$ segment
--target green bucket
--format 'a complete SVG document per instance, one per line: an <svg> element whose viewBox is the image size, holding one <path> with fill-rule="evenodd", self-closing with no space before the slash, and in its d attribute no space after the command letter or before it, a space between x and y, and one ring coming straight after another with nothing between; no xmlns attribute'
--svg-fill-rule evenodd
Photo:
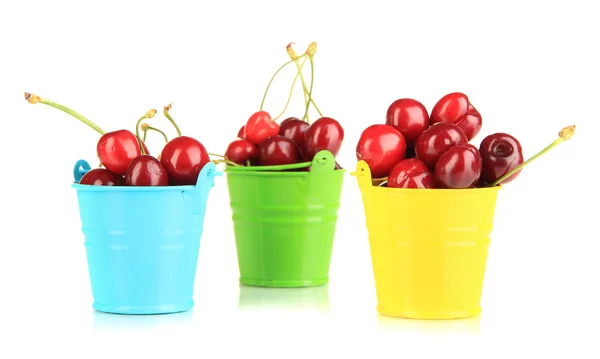
<svg viewBox="0 0 600 359"><path fill-rule="evenodd" d="M315 155L313 161L300 164L281 166L228 167L225 171L228 185L240 275L240 283L251 286L274 287L307 287L328 284L330 262L345 169L335 170L335 158L329 151L321 151ZM284 169L309 167L309 171L277 171Z"/></svg>

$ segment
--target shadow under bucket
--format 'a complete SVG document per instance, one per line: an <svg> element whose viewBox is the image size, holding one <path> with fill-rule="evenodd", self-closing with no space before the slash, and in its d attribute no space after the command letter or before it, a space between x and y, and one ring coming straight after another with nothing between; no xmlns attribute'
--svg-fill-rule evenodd
<svg viewBox="0 0 600 359"><path fill-rule="evenodd" d="M91 168L87 162L81 160L76 163L74 170L75 183L71 186L76 190L85 245L92 292L94 299L93 308L101 312L124 314L161 314L188 311L194 306L193 295L196 267L207 199L210 190L214 185L214 177L221 174L212 162L207 163L200 172L196 185L176 186L95 186L78 184L79 180Z"/></svg>
<svg viewBox="0 0 600 359"><path fill-rule="evenodd" d="M328 275L343 180L345 170L335 170L335 159L329 151L320 151L314 158L309 171L273 171L287 166L241 167L228 167L226 171L240 274L240 283L253 286L276 287L304 287L322 285L328 283Z"/></svg>
<svg viewBox="0 0 600 359"><path fill-rule="evenodd" d="M476 316L481 312L480 301L493 222L497 194L500 187L461 189L404 189L373 186L370 169L365 161L358 161L355 174L362 194L378 303L377 311L382 315L420 319L455 319Z"/></svg>

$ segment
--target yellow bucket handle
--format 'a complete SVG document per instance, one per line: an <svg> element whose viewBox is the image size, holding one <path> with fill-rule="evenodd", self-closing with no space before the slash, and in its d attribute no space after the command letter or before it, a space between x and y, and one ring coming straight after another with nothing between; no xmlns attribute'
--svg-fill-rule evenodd
<svg viewBox="0 0 600 359"><path fill-rule="evenodd" d="M370 195L373 186L372 181L372 177L370 169L368 165L364 160L359 160L356 166L356 172L351 172L351 175L357 178L358 185L363 197L363 201L366 205L369 203L368 198Z"/></svg>

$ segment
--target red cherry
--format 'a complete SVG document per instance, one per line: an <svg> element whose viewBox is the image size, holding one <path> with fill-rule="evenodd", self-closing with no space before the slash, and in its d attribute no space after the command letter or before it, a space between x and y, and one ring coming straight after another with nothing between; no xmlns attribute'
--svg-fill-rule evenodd
<svg viewBox="0 0 600 359"><path fill-rule="evenodd" d="M97 144L97 154L101 162L107 170L119 175L125 174L127 168L132 160L141 154L141 152L137 138L133 133L127 130L116 130L118 131L108 132L101 136Z"/></svg>
<svg viewBox="0 0 600 359"><path fill-rule="evenodd" d="M363 160L369 165L373 178L381 178L387 176L395 164L399 162L405 158L406 148L406 143L404 138L400 132L392 126L381 124L375 124L366 128L362 133L357 144L356 151L357 160Z"/></svg>
<svg viewBox="0 0 600 359"><path fill-rule="evenodd" d="M134 158L131 162L125 174L125 184L128 186L165 186L169 185L169 178L166 170L159 160L150 155L141 155L141 156Z"/></svg>
<svg viewBox="0 0 600 359"><path fill-rule="evenodd" d="M393 126L403 135L407 144L413 144L424 130L429 127L429 115L424 105L416 100L408 98L395 100L388 108L386 116L386 124Z"/></svg>
<svg viewBox="0 0 600 359"><path fill-rule="evenodd" d="M431 112L430 123L433 124L440 122L444 122L456 124L461 127L467 136L468 140L470 140L478 134L482 126L482 117L469 101L468 97L463 93L455 92L443 96L434 106Z"/></svg>
<svg viewBox="0 0 600 359"><path fill-rule="evenodd" d="M320 151L326 150L332 153L335 158L340 149L344 138L344 130L337 120L327 117L321 117L310 125L305 134L304 139L303 153L306 158L310 160Z"/></svg>
<svg viewBox="0 0 600 359"><path fill-rule="evenodd" d="M416 157L426 163L429 168L433 170L440 156L449 148L456 145L468 143L467 137L461 128L454 124L442 122L443 123L437 123L431 126L420 135L415 144L415 149Z"/></svg>
<svg viewBox="0 0 600 359"><path fill-rule="evenodd" d="M235 140L229 144L225 153L225 158L231 161L241 165L245 165L247 160L253 161L252 160L258 157L258 150L256 146L252 143L246 140L240 139L239 140Z"/></svg>
<svg viewBox="0 0 600 359"><path fill-rule="evenodd" d="M299 119L295 117L291 117L282 121L280 125L279 135L290 139L294 141L300 149L304 144L305 134L310 125L306 122Z"/></svg>
<svg viewBox="0 0 600 359"><path fill-rule="evenodd" d="M269 137L277 136L279 132L279 125L271 119L270 115L265 111L258 111L251 116L247 122L245 126L245 139L257 145Z"/></svg>
<svg viewBox="0 0 600 359"><path fill-rule="evenodd" d="M169 141L164 147L160 156L160 162L164 167L168 174L171 184L176 185L195 185L199 174L204 165L210 161L209 156L204 146L196 139L186 136L179 136Z"/></svg>
<svg viewBox="0 0 600 359"><path fill-rule="evenodd" d="M245 139L245 126L246 125L242 126L238 132L237 137L241 139Z"/></svg>
<svg viewBox="0 0 600 359"><path fill-rule="evenodd" d="M259 163L264 166L283 165L297 163L301 158L300 153L296 144L293 140L280 136L276 136L272 137L269 137L260 144L258 149L259 153Z"/></svg>
<svg viewBox="0 0 600 359"><path fill-rule="evenodd" d="M471 144L466 143L454 146L450 148L442 154L436 164L434 172L436 183L441 187L457 189L462 188L468 188L474 186L480 178L482 167L482 158L477 148Z"/></svg>
<svg viewBox="0 0 600 359"><path fill-rule="evenodd" d="M393 167L388 176L387 187L400 188L435 188L434 176L425 163L420 160L415 158L402 160Z"/></svg>
<svg viewBox="0 0 600 359"><path fill-rule="evenodd" d="M518 140L509 134L503 133L495 133L485 137L481 143L479 150L482 157L483 166L482 171L482 180L487 183L493 183L500 178L518 166L523 163L524 159L521 146ZM499 184L505 184L511 182L522 172L519 170Z"/></svg>
<svg viewBox="0 0 600 359"><path fill-rule="evenodd" d="M124 185L124 178L104 168L95 168L85 173L80 179L79 184L86 185L109 186L117 186Z"/></svg>

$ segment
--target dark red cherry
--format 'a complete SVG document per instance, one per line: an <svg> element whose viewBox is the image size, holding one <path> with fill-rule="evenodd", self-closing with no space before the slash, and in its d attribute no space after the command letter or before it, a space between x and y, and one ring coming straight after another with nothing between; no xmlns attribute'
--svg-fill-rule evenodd
<svg viewBox="0 0 600 359"><path fill-rule="evenodd" d="M442 154L436 164L434 172L435 180L439 187L456 189L469 188L475 186L480 177L482 168L482 159L478 149L471 144L466 143L454 146L450 148Z"/></svg>
<svg viewBox="0 0 600 359"><path fill-rule="evenodd" d="M279 131L279 124L278 124L272 120L270 115L265 111L258 111L251 116L248 120L245 126L245 139L257 145L258 145L267 138L278 135Z"/></svg>
<svg viewBox="0 0 600 359"><path fill-rule="evenodd" d="M463 130L458 125L444 122L440 123L437 123L431 126L420 135L415 144L415 149L416 157L424 162L432 171L435 167L435 165L440 156L449 148L456 145L468 143L468 140Z"/></svg>
<svg viewBox="0 0 600 359"><path fill-rule="evenodd" d="M261 143L258 148L259 154L259 163L264 166L284 165L289 164L298 163L301 158L298 148L294 141L291 140L282 136L276 136L268 138Z"/></svg>
<svg viewBox="0 0 600 359"><path fill-rule="evenodd" d="M482 126L482 119L480 114L470 102L468 98L464 93L456 92L443 96L434 106L431 112L430 119L431 124L442 122L457 124L465 133L469 141L478 134Z"/></svg>
<svg viewBox="0 0 600 359"><path fill-rule="evenodd" d="M290 139L294 141L300 149L304 144L305 134L310 125L305 121L303 121L295 117L291 117L284 120L280 123L279 135Z"/></svg>
<svg viewBox="0 0 600 359"><path fill-rule="evenodd" d="M251 161L258 157L258 150L256 146L252 143L246 140L239 139L231 142L227 148L225 154L225 158L231 161L241 165L246 165L247 161Z"/></svg>
<svg viewBox="0 0 600 359"><path fill-rule="evenodd" d="M118 131L108 132L101 136L97 144L97 154L100 161L106 169L116 174L121 175L125 174L130 162L141 154L140 147L136 136L131 132L127 130L116 130Z"/></svg>
<svg viewBox="0 0 600 359"><path fill-rule="evenodd" d="M407 144L413 144L424 130L429 127L429 115L424 105L418 101L408 98L395 100L388 108L386 116L386 124L390 125L397 129L404 137Z"/></svg>
<svg viewBox="0 0 600 359"><path fill-rule="evenodd" d="M141 155L141 156L134 158L131 162L125 174L125 184L128 186L165 186L169 185L169 178L167 172L159 160L150 155Z"/></svg>
<svg viewBox="0 0 600 359"><path fill-rule="evenodd" d="M168 174L170 183L174 185L195 185L199 174L204 165L210 161L209 156L204 146L196 139L186 136L178 136L169 141L164 147L160 156L160 162L164 167Z"/></svg>
<svg viewBox="0 0 600 359"><path fill-rule="evenodd" d="M484 138L481 143L479 150L482 157L483 166L482 171L482 180L487 183L493 183L500 178L524 162L521 145L517 139L510 135L505 133L494 133ZM499 184L505 184L514 180L522 172L519 170L503 181Z"/></svg>
<svg viewBox="0 0 600 359"><path fill-rule="evenodd" d="M117 186L124 185L124 178L121 176L111 172L104 168L95 168L85 173L80 180L78 184L86 185L109 186Z"/></svg>
<svg viewBox="0 0 600 359"><path fill-rule="evenodd" d="M387 187L398 188L435 188L435 184L434 175L424 162L415 158L411 158L409 159L405 159L396 164L392 169L389 174L387 182Z"/></svg>
<svg viewBox="0 0 600 359"><path fill-rule="evenodd" d="M368 164L373 178L381 178L387 176L395 164L399 162L405 158L406 148L406 143L403 136L398 130L391 126L383 124L375 124L368 127L362 132L356 147L356 156L357 160L363 160Z"/></svg>
<svg viewBox="0 0 600 359"><path fill-rule="evenodd" d="M328 117L321 117L311 124L305 133L304 139L303 154L306 159L311 160L319 151L326 150L332 153L335 158L340 149L344 138L344 131L339 122L332 118Z"/></svg>

